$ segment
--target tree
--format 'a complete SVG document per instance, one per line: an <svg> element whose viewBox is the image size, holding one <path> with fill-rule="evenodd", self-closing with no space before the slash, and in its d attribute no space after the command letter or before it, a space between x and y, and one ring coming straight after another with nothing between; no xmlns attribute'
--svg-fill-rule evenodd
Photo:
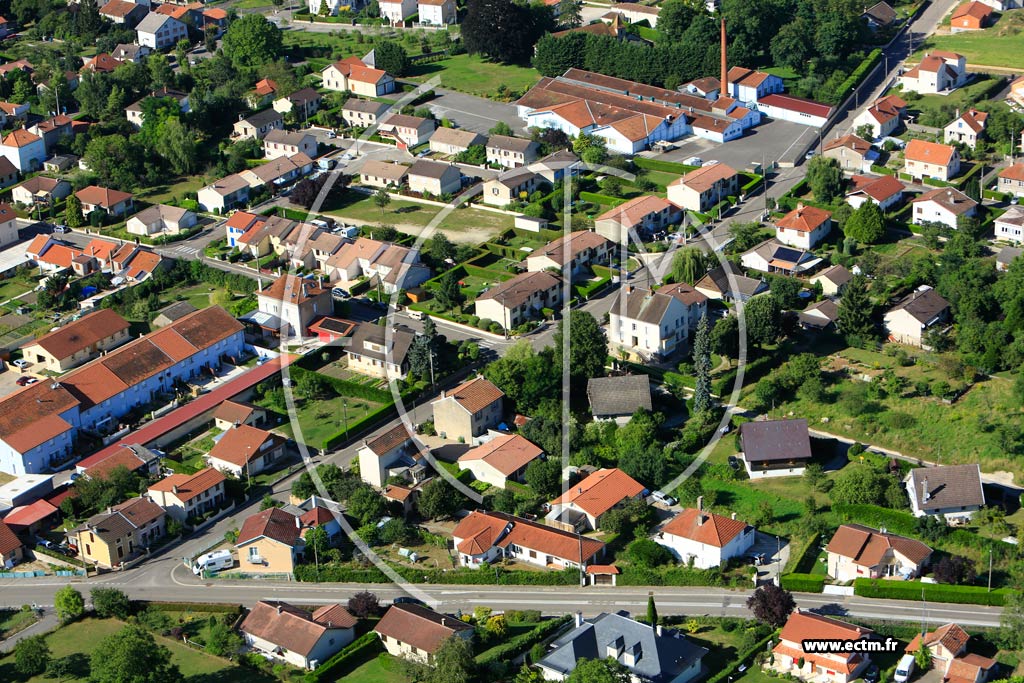
<svg viewBox="0 0 1024 683"><path fill-rule="evenodd" d="M606 334L594 316L588 312L576 309L571 311L567 319L569 326L569 370L570 380L576 385L585 384L589 379L603 375L608 352ZM555 354L554 358L559 376L562 376L562 366L565 319L559 325L554 337Z"/></svg>
<svg viewBox="0 0 1024 683"><path fill-rule="evenodd" d="M427 671L422 679L427 683L469 683L475 679L476 669L472 646L467 639L456 636L449 636L440 646L434 654L432 663L433 669Z"/></svg>
<svg viewBox="0 0 1024 683"><path fill-rule="evenodd" d="M432 259L439 263L455 258L456 253L456 247L443 232L436 232L431 239L429 247L429 253Z"/></svg>
<svg viewBox="0 0 1024 683"><path fill-rule="evenodd" d="M808 163L806 177L807 182L814 195L815 200L824 203L830 203L842 193L843 181L843 174L838 162L834 159L819 156L815 156Z"/></svg>
<svg viewBox="0 0 1024 683"><path fill-rule="evenodd" d="M570 27L579 27L582 23L582 2L579 0L560 0L558 4L558 9L559 19L562 25Z"/></svg>
<svg viewBox="0 0 1024 683"><path fill-rule="evenodd" d="M749 340L759 346L775 343L781 333L780 312L778 302L773 296L759 296L751 299L744 305L744 313L746 324L746 330Z"/></svg>
<svg viewBox="0 0 1024 683"><path fill-rule="evenodd" d="M535 459L527 465L524 475L525 482L536 492L546 499L556 496L559 492L562 479L561 460L552 456L545 460Z"/></svg>
<svg viewBox="0 0 1024 683"><path fill-rule="evenodd" d="M406 75L411 63L404 47L396 41L383 41L375 42L374 49L375 67L398 77Z"/></svg>
<svg viewBox="0 0 1024 683"><path fill-rule="evenodd" d="M331 15L331 9L326 0L321 0L318 12L320 16L326 17Z"/></svg>
<svg viewBox="0 0 1024 683"><path fill-rule="evenodd" d="M77 228L82 226L84 222L84 217L82 211L82 204L78 197L73 193L66 198L65 211L65 223L70 228Z"/></svg>
<svg viewBox="0 0 1024 683"><path fill-rule="evenodd" d="M461 30L463 42L469 54L477 54L506 63L528 64L536 41L553 22L549 8L541 7L532 8L528 5L502 0L467 0L466 13Z"/></svg>
<svg viewBox="0 0 1024 683"><path fill-rule="evenodd" d="M922 645L918 647L914 654L914 660L916 665L920 672L925 672L931 667L932 659L932 654L929 648Z"/></svg>
<svg viewBox="0 0 1024 683"><path fill-rule="evenodd" d="M875 244L885 235L885 221L883 213L877 204L872 201L865 201L854 212L847 221L844 228L844 233L848 238L855 239L858 243L867 244Z"/></svg>
<svg viewBox="0 0 1024 683"><path fill-rule="evenodd" d="M246 14L231 23L222 40L222 52L236 68L259 67L280 58L283 54L282 34L279 28L270 22L261 14Z"/></svg>
<svg viewBox="0 0 1024 683"><path fill-rule="evenodd" d="M358 521L360 526L377 521L388 513L386 502L378 492L368 485L363 485L356 489L349 498L346 513Z"/></svg>
<svg viewBox="0 0 1024 683"><path fill-rule="evenodd" d="M873 305L868 294L866 278L862 275L855 275L846 286L838 308L837 328L847 339L860 338L871 338L874 334L875 326L872 319L873 313Z"/></svg>
<svg viewBox="0 0 1024 683"><path fill-rule="evenodd" d="M661 6L661 10L658 16L658 30L669 43L680 43L684 35L693 23L697 13L693 5L685 0L665 0Z"/></svg>
<svg viewBox="0 0 1024 683"><path fill-rule="evenodd" d="M1019 650L1024 649L1024 593L1019 588L1004 595L1003 608L1000 618L999 640L1002 647L1009 650Z"/></svg>
<svg viewBox="0 0 1024 683"><path fill-rule="evenodd" d="M698 413L710 410L712 406L711 399L711 378L710 337L708 315L704 313L699 320L695 337L693 350L695 385L693 403L694 411Z"/></svg>
<svg viewBox="0 0 1024 683"><path fill-rule="evenodd" d="M388 192L383 189L379 189L373 196L373 203L380 209L382 217L386 208L391 202L391 198Z"/></svg>
<svg viewBox="0 0 1024 683"><path fill-rule="evenodd" d="M44 635L34 635L18 641L14 648L15 670L26 677L36 676L45 672L50 658L50 650Z"/></svg>
<svg viewBox="0 0 1024 683"><path fill-rule="evenodd" d="M139 183L142 175L142 150L122 135L113 134L94 137L87 143L83 157L91 172L95 174L102 185L114 187L125 190L133 188Z"/></svg>
<svg viewBox="0 0 1024 683"><path fill-rule="evenodd" d="M659 621L654 596L652 592L648 597L647 608L647 622L653 626L657 625Z"/></svg>
<svg viewBox="0 0 1024 683"><path fill-rule="evenodd" d="M692 285L705 275L714 261L714 257L710 256L698 247L685 247L677 251L673 256L669 273L669 279L674 282L682 282Z"/></svg>
<svg viewBox="0 0 1024 683"><path fill-rule="evenodd" d="M665 547L646 537L634 540L626 548L626 555L630 562L639 566L651 568L671 563L673 559L671 552Z"/></svg>
<svg viewBox="0 0 1024 683"><path fill-rule="evenodd" d="M130 616L132 611L131 601L124 592L113 588L94 588L90 592L93 609L100 618L108 618L113 617L124 620Z"/></svg>
<svg viewBox="0 0 1024 683"><path fill-rule="evenodd" d="M756 619L775 628L783 626L796 606L792 594L784 589L773 584L768 584L757 589L747 600L747 606L753 613Z"/></svg>
<svg viewBox="0 0 1024 683"><path fill-rule="evenodd" d="M215 656L231 656L237 653L242 645L241 637L219 618L212 615L202 631L202 635L206 651Z"/></svg>
<svg viewBox="0 0 1024 683"><path fill-rule="evenodd" d="M155 148L158 154L166 160L175 174L180 175L190 175L195 171L198 165L200 156L196 134L181 122L180 117L172 117L159 126Z"/></svg>
<svg viewBox="0 0 1024 683"><path fill-rule="evenodd" d="M171 683L181 680L181 675L176 666L170 663L171 652L164 646L157 644L153 636L140 626L132 624L113 634L102 639L93 652L90 658L90 678L98 683Z"/></svg>
<svg viewBox="0 0 1024 683"><path fill-rule="evenodd" d="M736 358L739 354L739 321L737 316L729 314L719 319L715 324L711 332L711 347L714 352L728 358Z"/></svg>
<svg viewBox="0 0 1024 683"><path fill-rule="evenodd" d="M973 561L968 558L955 555L948 555L939 560L933 569L933 576L938 583L955 584L969 584L973 582L976 576L975 565Z"/></svg>
<svg viewBox="0 0 1024 683"><path fill-rule="evenodd" d="M84 613L85 607L84 598L80 592L70 585L65 585L56 592L54 597L55 603L55 609L60 620L65 623L73 621L81 617Z"/></svg>
<svg viewBox="0 0 1024 683"><path fill-rule="evenodd" d="M156 52L146 59L145 63L148 69L150 77L150 84L154 89L158 89L173 85L174 79L174 72L166 55L162 53Z"/></svg>
<svg viewBox="0 0 1024 683"><path fill-rule="evenodd" d="M604 138L580 132L573 144L573 150L580 158L584 163L594 165L603 164L608 158L607 144Z"/></svg>
<svg viewBox="0 0 1024 683"><path fill-rule="evenodd" d="M347 605L348 611L355 616L362 619L379 615L382 611L379 600L374 593L367 591L361 591L352 595L349 599Z"/></svg>
<svg viewBox="0 0 1024 683"><path fill-rule="evenodd" d="M417 505L418 512L425 518L433 520L451 517L462 505L462 498L444 479L436 478L428 483L422 490Z"/></svg>
<svg viewBox="0 0 1024 683"><path fill-rule="evenodd" d="M504 121L497 121L495 125L488 131L489 136L493 136L497 135L510 137L514 135L514 132L509 124Z"/></svg>
<svg viewBox="0 0 1024 683"><path fill-rule="evenodd" d="M452 309L460 305L463 301L463 297L455 271L449 269L438 279L435 296L440 304L447 309ZM508 321L499 321L504 328Z"/></svg>
<svg viewBox="0 0 1024 683"><path fill-rule="evenodd" d="M834 478L834 484L830 492L833 503L844 504L867 504L872 505L879 504L885 492L885 486L884 475L880 474L870 465L863 463L851 463L842 469Z"/></svg>
<svg viewBox="0 0 1024 683"><path fill-rule="evenodd" d="M579 659L576 666L566 679L566 683L629 683L631 679L629 670L617 660L610 658L604 659Z"/></svg>

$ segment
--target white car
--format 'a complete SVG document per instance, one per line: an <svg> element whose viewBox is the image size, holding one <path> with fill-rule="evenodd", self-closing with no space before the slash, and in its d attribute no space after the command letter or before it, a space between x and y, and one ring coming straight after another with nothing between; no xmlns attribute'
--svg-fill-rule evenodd
<svg viewBox="0 0 1024 683"><path fill-rule="evenodd" d="M23 359L18 359L13 361L13 365L19 368L24 368L29 366L30 364L29 362Z"/></svg>

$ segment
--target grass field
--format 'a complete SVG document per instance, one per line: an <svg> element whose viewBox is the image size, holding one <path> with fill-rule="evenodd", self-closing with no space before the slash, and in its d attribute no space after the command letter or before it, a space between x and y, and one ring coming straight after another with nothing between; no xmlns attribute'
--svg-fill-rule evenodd
<svg viewBox="0 0 1024 683"><path fill-rule="evenodd" d="M304 443L318 449L326 438L345 428L347 415L347 424L351 426L371 412L379 409L383 405L361 398L353 398L335 397L327 400L309 401L299 401L296 412ZM286 433L289 437L294 437L291 421L286 419L278 428L282 433Z"/></svg>
<svg viewBox="0 0 1024 683"><path fill-rule="evenodd" d="M13 634L26 628L37 621L36 613L32 611L14 610L0 610L0 637L6 638Z"/></svg>
<svg viewBox="0 0 1024 683"><path fill-rule="evenodd" d="M154 204L164 203L173 199L183 199L186 193L195 193L205 185L203 176L190 176L188 177L175 179L175 182L149 187L137 194L135 198Z"/></svg>
<svg viewBox="0 0 1024 683"><path fill-rule="evenodd" d="M1021 65L1021 53L1024 49L1024 10L1009 10L1002 15L995 25L984 30L932 36L926 40L922 50L915 54L915 58L920 58L926 50L939 49L953 51L964 55L971 66L984 65L1019 69Z"/></svg>
<svg viewBox="0 0 1024 683"><path fill-rule="evenodd" d="M381 654L376 658L368 661L345 675L343 679L346 683L408 683L409 679L401 672L401 663L386 654Z"/></svg>
<svg viewBox="0 0 1024 683"><path fill-rule="evenodd" d="M36 280L20 277L13 277L0 282L0 301L6 301L32 290L36 284Z"/></svg>
<svg viewBox="0 0 1024 683"><path fill-rule="evenodd" d="M157 636L156 641L171 651L172 662L178 666L183 681L215 681L219 683L263 683L269 679L254 671L235 666L226 660L205 654L176 641ZM47 635L47 641L54 659L76 654L85 655L84 670L77 677L64 680L79 681L88 681L87 658L103 638L120 630L125 625L117 620L86 619L53 631ZM13 658L9 657L0 662L0 681L25 681L29 683L44 683L55 680L41 676L25 679L14 671Z"/></svg>
<svg viewBox="0 0 1024 683"><path fill-rule="evenodd" d="M532 68L500 64L486 61L476 56L463 54L427 64L414 65L407 76L408 80L422 82L436 76L440 77L442 86L477 96L490 97L496 94L499 86L504 85L509 89L520 93L524 92L534 85L540 78L540 74Z"/></svg>

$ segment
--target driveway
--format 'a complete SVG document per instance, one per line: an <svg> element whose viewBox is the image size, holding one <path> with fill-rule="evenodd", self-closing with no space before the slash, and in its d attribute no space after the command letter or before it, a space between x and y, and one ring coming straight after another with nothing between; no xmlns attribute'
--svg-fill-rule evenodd
<svg viewBox="0 0 1024 683"><path fill-rule="evenodd" d="M438 119L447 118L458 127L486 135L489 130L499 121L505 121L515 132L525 133L524 123L517 115L515 106L508 103L501 103L470 95L438 88L433 90L437 96L426 104Z"/></svg>
<svg viewBox="0 0 1024 683"><path fill-rule="evenodd" d="M790 553L790 545L788 541L769 534L758 531L755 534L755 540L753 545L745 555L749 557L756 554L764 554L766 563L757 567L759 584L773 582L775 578L786 566Z"/></svg>

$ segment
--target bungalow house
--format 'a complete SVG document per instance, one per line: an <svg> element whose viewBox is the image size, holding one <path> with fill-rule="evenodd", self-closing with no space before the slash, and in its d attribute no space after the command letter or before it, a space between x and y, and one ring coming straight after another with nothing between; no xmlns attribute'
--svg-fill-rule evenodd
<svg viewBox="0 0 1024 683"><path fill-rule="evenodd" d="M178 207L161 204L157 204L150 207L130 218L126 223L126 231L130 234L134 234L146 236L161 235L176 235L195 226L197 222L197 216L192 211Z"/></svg>
<svg viewBox="0 0 1024 683"><path fill-rule="evenodd" d="M393 113L384 118L378 125L378 132L386 137L394 138L401 148L411 148L427 142L436 129L436 123L434 119L396 113Z"/></svg>
<svg viewBox="0 0 1024 683"><path fill-rule="evenodd" d="M553 310L561 306L563 290L561 279L548 272L526 272L493 286L477 297L474 303L475 314L480 318L498 322L506 330L511 330L543 314L545 309Z"/></svg>
<svg viewBox="0 0 1024 683"><path fill-rule="evenodd" d="M917 634L904 651L908 654L914 654L923 646L930 653L932 667L939 672L947 683L984 683L997 677L998 661L975 653L966 652L970 637L958 624L948 623L930 632L924 632Z"/></svg>
<svg viewBox="0 0 1024 683"><path fill-rule="evenodd" d="M72 188L68 181L37 175L12 188L12 198L14 202L32 208L36 203L51 204L68 196ZM4 156L3 161L10 162Z"/></svg>
<svg viewBox="0 0 1024 683"><path fill-rule="evenodd" d="M259 406L245 402L233 400L226 400L217 406L212 415L215 428L225 431L240 425L259 426L266 421L266 410Z"/></svg>
<svg viewBox="0 0 1024 683"><path fill-rule="evenodd" d="M430 151L446 155L455 155L467 151L471 146L484 144L487 140L483 135L469 130L443 127L436 130L430 139L429 144Z"/></svg>
<svg viewBox="0 0 1024 683"><path fill-rule="evenodd" d="M508 481L521 482L527 465L543 455L543 450L518 434L501 434L468 451L458 458L459 470L469 470L476 481L482 481L498 488L505 489Z"/></svg>
<svg viewBox="0 0 1024 683"><path fill-rule="evenodd" d="M582 480L568 488L566 492L549 503L550 510L545 518L545 522L559 528L574 530L598 530L605 514L613 509L621 507L633 500L640 500L647 489L641 484L618 468L604 468L595 471Z"/></svg>
<svg viewBox="0 0 1024 683"><path fill-rule="evenodd" d="M539 144L531 140L500 135L492 135L486 142L486 159L489 164L496 164L504 168L517 168L534 162L538 157Z"/></svg>
<svg viewBox="0 0 1024 683"><path fill-rule="evenodd" d="M571 279L580 274L589 274L592 265L607 265L613 249L617 246L605 237L592 231L580 230L561 237L550 242L543 247L530 253L526 259L527 271L537 272L553 269L559 271L563 277Z"/></svg>
<svg viewBox="0 0 1024 683"><path fill-rule="evenodd" d="M839 527L825 548L827 556L826 564L828 575L839 582L851 581L858 578L874 578L909 579L920 576L922 570L929 562L933 550L920 541L856 524L845 524Z"/></svg>
<svg viewBox="0 0 1024 683"><path fill-rule="evenodd" d="M368 128L378 124L379 120L390 107L387 103L353 98L348 99L342 107L342 119L350 126L361 128Z"/></svg>
<svg viewBox="0 0 1024 683"><path fill-rule="evenodd" d="M481 377L475 377L448 391L442 391L439 397L431 403L435 429L442 438L465 443L474 443L476 438L486 434L488 430L498 426L504 415L504 393L488 380Z"/></svg>
<svg viewBox="0 0 1024 683"><path fill-rule="evenodd" d="M374 629L388 653L393 656L430 665L434 655L444 642L453 636L472 640L475 630L471 625L456 617L435 612L427 607L412 603L399 603L391 605Z"/></svg>
<svg viewBox="0 0 1024 683"><path fill-rule="evenodd" d="M383 487L396 469L406 469L415 466L418 453L416 442L404 424L399 424L369 440L364 440L362 446L357 452L360 476L363 481L379 489Z"/></svg>
<svg viewBox="0 0 1024 683"><path fill-rule="evenodd" d="M980 465L972 464L933 467L912 469L904 480L910 500L911 509L915 516L920 517L928 515L943 516L949 523L965 523L985 505L985 497L981 479Z"/></svg>
<svg viewBox="0 0 1024 683"><path fill-rule="evenodd" d="M202 210L222 214L232 209L242 206L248 202L250 189L249 182L239 174L232 174L200 189L197 194L198 204Z"/></svg>
<svg viewBox="0 0 1024 683"><path fill-rule="evenodd" d="M99 53L94 57L84 59L84 64L80 72L83 73L104 73L108 74L112 73L125 62L112 56L108 53Z"/></svg>
<svg viewBox="0 0 1024 683"><path fill-rule="evenodd" d="M119 43L111 53L114 58L129 63L140 63L153 52L151 48L133 43Z"/></svg>
<svg viewBox="0 0 1024 683"><path fill-rule="evenodd" d="M1008 240L1019 243L1024 242L1024 208L1015 205L1009 207L1006 211L995 219L994 224L994 233L996 239Z"/></svg>
<svg viewBox="0 0 1024 683"><path fill-rule="evenodd" d="M789 617L779 636L779 641L771 651L772 656L766 660L764 667L782 674L790 675L802 681L824 683L848 683L860 677L872 664L868 652L806 653L802 645L805 640L822 639L841 641L857 641L871 638L874 633L871 629L850 624L828 617L796 609Z"/></svg>
<svg viewBox="0 0 1024 683"><path fill-rule="evenodd" d="M128 500L104 512L92 516L66 534L69 545L73 545L79 549L79 558L94 565L109 568L115 567L145 551L166 533L166 513L160 506L142 496Z"/></svg>
<svg viewBox="0 0 1024 683"><path fill-rule="evenodd" d="M701 317L707 311L707 297L689 285L682 283L664 285L658 289L650 290L629 284L617 290L609 310L608 336L609 348L616 352L622 351L645 360L670 357L678 351L686 351L689 347L689 340Z"/></svg>
<svg viewBox="0 0 1024 683"><path fill-rule="evenodd" d="M865 9L861 16L872 30L889 26L899 17L891 5L883 0Z"/></svg>
<svg viewBox="0 0 1024 683"><path fill-rule="evenodd" d="M457 8L455 0L418 0L418 12L419 22L424 25L433 26L442 26L456 23L457 19Z"/></svg>
<svg viewBox="0 0 1024 683"><path fill-rule="evenodd" d="M293 666L309 670L315 669L354 640L357 619L339 604L324 606L311 613L306 610L283 602L261 600L255 604L238 628L249 648L270 659L283 661Z"/></svg>
<svg viewBox="0 0 1024 683"><path fill-rule="evenodd" d="M424 195L437 197L458 193L462 186L461 173L456 165L423 159L419 159L408 169L407 180L410 191Z"/></svg>
<svg viewBox="0 0 1024 683"><path fill-rule="evenodd" d="M981 30L991 23L994 10L989 4L975 0L960 5L953 11L950 22L950 30L953 34L961 32Z"/></svg>
<svg viewBox="0 0 1024 683"><path fill-rule="evenodd" d="M740 259L742 266L749 269L767 273L781 273L787 275L796 275L812 269L822 261L809 251L797 247L784 244L779 239L770 239L743 253ZM797 231L795 227L803 224L803 220L797 220L791 228L786 228L788 234L795 237ZM823 210L810 219L812 223L824 214L830 217L826 220L831 224L830 213ZM818 226L819 231L823 229L825 222ZM777 233L781 233L782 228L777 228Z"/></svg>
<svg viewBox="0 0 1024 683"><path fill-rule="evenodd" d="M928 330L947 321L949 317L950 304L929 286L923 285L902 299L884 314L884 326L888 339L892 342L925 348L924 338Z"/></svg>
<svg viewBox="0 0 1024 683"><path fill-rule="evenodd" d="M179 41L188 37L188 29L185 23L170 16L151 11L136 27L137 40L138 44L159 51L165 50L176 46Z"/></svg>
<svg viewBox="0 0 1024 683"><path fill-rule="evenodd" d="M367 66L359 57L351 56L329 65L321 71L322 84L324 88L338 92L349 92L362 97L382 97L394 91L395 87L395 78L385 71Z"/></svg>
<svg viewBox="0 0 1024 683"><path fill-rule="evenodd" d="M730 301L737 300L745 302L754 296L768 292L769 288L767 283L762 279L751 278L744 275L740 268L728 261L726 266L717 266L695 283L694 289L709 299Z"/></svg>
<svg viewBox="0 0 1024 683"><path fill-rule="evenodd" d="M820 301L809 305L803 310L798 313L798 322L801 327L806 330L822 330L837 322L839 308L837 303L830 299L824 299Z"/></svg>
<svg viewBox="0 0 1024 683"><path fill-rule="evenodd" d="M23 128L19 128L6 135L0 142L0 154L5 157L20 171L24 173L39 170L47 154L46 146L43 138L28 131Z"/></svg>
<svg viewBox="0 0 1024 683"><path fill-rule="evenodd" d="M596 217L594 226L597 232L616 243L623 243L632 232L641 237L647 237L656 232L665 230L671 225L679 221L681 217L680 209L665 199L652 195L642 195L611 209Z"/></svg>
<svg viewBox="0 0 1024 683"><path fill-rule="evenodd" d="M247 182L251 189L257 189L265 187L275 192L281 187L309 173L313 166L313 161L307 154L300 152L289 156L281 156L247 170L242 171L239 175Z"/></svg>
<svg viewBox="0 0 1024 683"><path fill-rule="evenodd" d="M812 456L807 419L798 419L757 421L745 423L739 427L740 456L751 479L758 478L786 476L801 476Z"/></svg>
<svg viewBox="0 0 1024 683"><path fill-rule="evenodd" d="M928 222L934 222L939 223L951 229L957 229L960 219L977 215L978 203L959 190L947 187L934 189L920 195L911 201L913 208L911 223L921 225Z"/></svg>
<svg viewBox="0 0 1024 683"><path fill-rule="evenodd" d="M898 204L902 201L906 185L895 176L889 175L875 176L853 175L850 180L850 188L846 195L846 202L855 209L859 208L865 201L871 201L877 204L881 210L885 211Z"/></svg>
<svg viewBox="0 0 1024 683"><path fill-rule="evenodd" d="M971 108L962 113L958 113L957 117L944 128L944 142L949 143L960 143L974 149L979 138L984 132L988 114Z"/></svg>
<svg viewBox="0 0 1024 683"><path fill-rule="evenodd" d="M654 540L666 548L682 563L701 569L723 566L732 558L744 556L754 543L756 534L753 527L735 518L735 513L731 518L704 511L702 505L703 497L699 496L696 508L686 508L672 518L655 533Z"/></svg>
<svg viewBox="0 0 1024 683"><path fill-rule="evenodd" d="M145 496L159 505L172 517L181 522L213 511L224 505L227 500L224 487L225 478L223 474L214 468L208 467L194 474L173 474L149 486Z"/></svg>
<svg viewBox="0 0 1024 683"><path fill-rule="evenodd" d="M877 100L870 106L860 113L854 120L853 125L855 130L865 126L870 127L873 138L878 139L891 135L900 125L903 118L906 114L907 102L895 95L888 95Z"/></svg>
<svg viewBox="0 0 1024 683"><path fill-rule="evenodd" d="M638 410L652 411L650 378L644 374L589 378L587 388L587 397L591 412L596 421L614 421L624 426Z"/></svg>
<svg viewBox="0 0 1024 683"><path fill-rule="evenodd" d="M878 160L878 153L872 148L871 143L856 136L848 134L834 139L823 146L822 156L827 158L835 159L843 170L852 173L869 173L872 165Z"/></svg>
<svg viewBox="0 0 1024 683"><path fill-rule="evenodd" d="M79 462L75 467L79 474L83 474L88 478L109 477L115 469L122 468L146 477L159 475L163 455L137 444L122 446L110 454L103 457L92 464L88 464L88 460Z"/></svg>
<svg viewBox="0 0 1024 683"><path fill-rule="evenodd" d="M385 189L396 188L405 183L409 172L409 167L397 163L380 161L373 159L367 159L360 170L360 182L364 185Z"/></svg>
<svg viewBox="0 0 1024 683"><path fill-rule="evenodd" d="M936 94L950 91L963 85L967 80L966 58L956 53L944 51L934 51L926 54L915 67L903 72L898 79L904 91L916 92L920 94Z"/></svg>
<svg viewBox="0 0 1024 683"><path fill-rule="evenodd" d="M740 121L728 120L705 115L699 115L694 118L691 124L692 131L695 136L721 144L733 140L742 136L744 128Z"/></svg>
<svg viewBox="0 0 1024 683"><path fill-rule="evenodd" d="M265 158L274 159L281 157L289 157L302 153L311 158L316 157L318 144L316 138L311 134L299 131L288 131L281 129L275 129L268 132L263 138L263 147Z"/></svg>
<svg viewBox="0 0 1024 683"><path fill-rule="evenodd" d="M6 523L0 520L0 568L8 570L23 561L24 557L24 546L21 540L11 529Z"/></svg>
<svg viewBox="0 0 1024 683"><path fill-rule="evenodd" d="M818 245L829 233L832 227L831 212L812 206L806 206L801 203L794 209L776 221L776 238L780 243L807 251Z"/></svg>
<svg viewBox="0 0 1024 683"><path fill-rule="evenodd" d="M322 103L322 97L315 89L307 87L273 101L273 108L283 115L294 113L300 122L305 122L313 115L318 112Z"/></svg>
<svg viewBox="0 0 1024 683"><path fill-rule="evenodd" d="M233 124L232 139L237 140L253 139L262 140L270 131L283 129L284 125L282 114L271 108L246 116L239 115L239 120Z"/></svg>
<svg viewBox="0 0 1024 683"><path fill-rule="evenodd" d="M285 440L282 436L245 424L232 425L221 435L209 453L208 462L210 466L240 478L247 478L273 468L285 455Z"/></svg>
<svg viewBox="0 0 1024 683"><path fill-rule="evenodd" d="M99 309L44 335L22 346L22 358L31 364L40 366L39 371L44 370L55 373L63 373L131 340L128 321L111 309Z"/></svg>
<svg viewBox="0 0 1024 683"><path fill-rule="evenodd" d="M141 21L148 14L149 8L148 3L142 3L138 4L124 0L111 0L99 8L99 15L105 18L115 24L125 26L129 28L133 27Z"/></svg>
<svg viewBox="0 0 1024 683"><path fill-rule="evenodd" d="M739 177L736 171L727 165L719 162L715 162L689 172L669 184L667 190L668 201L681 208L697 212L706 212L725 198L739 194Z"/></svg>
<svg viewBox="0 0 1024 683"><path fill-rule="evenodd" d="M111 216L125 216L134 209L133 196L129 193L94 185L91 185L75 193L76 197L81 201L83 214L87 215L93 211L101 211Z"/></svg>
<svg viewBox="0 0 1024 683"><path fill-rule="evenodd" d="M408 352L415 334L413 330L403 325L396 325L390 328L372 324L360 324L352 336L352 340L346 351L350 370L357 373L383 379L404 379L407 375L409 367Z"/></svg>
<svg viewBox="0 0 1024 683"><path fill-rule="evenodd" d="M1024 197L1024 163L1016 163L1000 170L997 176L998 180L997 185L999 192L1012 194L1017 197Z"/></svg>
<svg viewBox="0 0 1024 683"><path fill-rule="evenodd" d="M626 669L629 681L664 681L674 683L689 683L700 678L703 668L702 661L708 650L692 643L680 633L664 631L662 626L654 626L631 619L626 612L603 613L591 619L584 619L581 613L577 611L573 628L551 643L549 652L536 663L545 681L566 681L584 659L613 659ZM625 5L631 7L657 8L638 5Z"/></svg>
<svg viewBox="0 0 1024 683"><path fill-rule="evenodd" d="M235 545L238 556L240 572L258 574L292 574L295 566L302 557L305 549L305 542L301 535L301 521L299 517L280 508L272 507L247 517L241 526Z"/></svg>
<svg viewBox="0 0 1024 683"><path fill-rule="evenodd" d="M846 286L853 277L853 273L840 264L829 268L812 277L810 281L813 284L821 284L823 294L830 297L841 296Z"/></svg>
<svg viewBox="0 0 1024 683"><path fill-rule="evenodd" d="M605 550L605 543L601 541L504 513L474 511L461 520L452 531L453 542L461 566L476 568L485 563L493 563L505 558L549 569L584 568L602 557Z"/></svg>
<svg viewBox="0 0 1024 683"><path fill-rule="evenodd" d="M483 182L481 201L486 205L501 207L523 200L535 192L545 181L543 177L525 167L503 171L500 175Z"/></svg>
<svg viewBox="0 0 1024 683"><path fill-rule="evenodd" d="M258 311L278 319L277 333L285 337L305 337L309 326L316 317L333 314L333 302L329 290L321 287L314 282L294 275L287 274L280 277L264 290L257 292Z"/></svg>
<svg viewBox="0 0 1024 683"><path fill-rule="evenodd" d="M552 184L564 179L567 175L571 176L575 174L576 166L581 162L575 154L567 150L559 150L529 165L529 169L539 175Z"/></svg>
<svg viewBox="0 0 1024 683"><path fill-rule="evenodd" d="M277 94L280 89L276 82L268 78L263 78L256 83L253 89L246 96L246 100L249 106L254 109L258 109L271 103L277 96Z"/></svg>
<svg viewBox="0 0 1024 683"><path fill-rule="evenodd" d="M379 3L380 9L380 16L393 26L402 25L405 20L413 16L417 11L417 0L384 0Z"/></svg>

